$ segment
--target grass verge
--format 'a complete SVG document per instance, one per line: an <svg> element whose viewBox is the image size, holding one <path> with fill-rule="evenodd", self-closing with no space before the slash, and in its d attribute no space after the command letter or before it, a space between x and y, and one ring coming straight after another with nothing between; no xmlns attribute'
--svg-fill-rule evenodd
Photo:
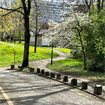
<svg viewBox="0 0 105 105"><path fill-rule="evenodd" d="M70 49L66 48L55 48L55 47L52 49L65 53L66 54L70 54ZM42 48L50 50L53 48L50 47L40 47Z"/></svg>
<svg viewBox="0 0 105 105"><path fill-rule="evenodd" d="M16 51L15 60L15 64L21 64L23 60L24 46L23 42L22 44L17 43L13 44L15 43L5 42L0 41L0 67L10 66L10 65L14 64L14 51ZM51 51L43 48L37 47L37 53L34 53L34 48L35 47L31 46L29 48L29 60L30 62L33 61L45 59L47 59L51 58ZM54 53L54 57L60 56L59 55L59 53L58 55L55 51Z"/></svg>
<svg viewBox="0 0 105 105"><path fill-rule="evenodd" d="M48 64L47 67L49 68L59 72L63 73L67 75L71 75L79 77L86 78L98 81L104 82L105 80L105 73L96 72L92 72L87 70L83 70L83 59L78 59L71 58L67 59L58 61L54 61L53 64L54 65Z"/></svg>
<svg viewBox="0 0 105 105"><path fill-rule="evenodd" d="M70 54L70 49L66 48L54 48L55 50L68 54Z"/></svg>

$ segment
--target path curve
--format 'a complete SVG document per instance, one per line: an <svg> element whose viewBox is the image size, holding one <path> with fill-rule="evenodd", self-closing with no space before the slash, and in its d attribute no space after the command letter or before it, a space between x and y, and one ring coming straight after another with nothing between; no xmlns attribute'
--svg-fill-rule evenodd
<svg viewBox="0 0 105 105"><path fill-rule="evenodd" d="M50 69L45 66L50 63L51 63L51 59L43 59L45 60L41 60L29 62L29 65L32 66L36 67L37 68L43 69L50 72L52 71L55 72L55 71ZM54 51L59 54L59 56L55 58L53 58L53 61L56 61L66 59L72 57L72 55L63 53L55 50Z"/></svg>

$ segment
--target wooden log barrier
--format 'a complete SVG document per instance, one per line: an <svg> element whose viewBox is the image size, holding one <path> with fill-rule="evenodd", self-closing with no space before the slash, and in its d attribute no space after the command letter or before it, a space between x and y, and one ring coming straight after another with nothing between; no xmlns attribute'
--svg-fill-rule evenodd
<svg viewBox="0 0 105 105"><path fill-rule="evenodd" d="M54 78L55 78L55 73L51 73L51 77Z"/></svg>
<svg viewBox="0 0 105 105"><path fill-rule="evenodd" d="M88 87L88 83L86 82L82 82L82 89L87 89Z"/></svg>
<svg viewBox="0 0 105 105"><path fill-rule="evenodd" d="M34 72L34 68L30 68L30 72Z"/></svg>
<svg viewBox="0 0 105 105"><path fill-rule="evenodd" d="M68 82L68 76L64 76L63 81L64 82Z"/></svg>
<svg viewBox="0 0 105 105"><path fill-rule="evenodd" d="M18 66L18 69L21 69L22 67L23 66Z"/></svg>
<svg viewBox="0 0 105 105"><path fill-rule="evenodd" d="M61 79L61 74L57 74L57 78L55 79Z"/></svg>
<svg viewBox="0 0 105 105"><path fill-rule="evenodd" d="M94 90L94 94L101 95L102 93L102 85L95 85Z"/></svg>
<svg viewBox="0 0 105 105"><path fill-rule="evenodd" d="M44 74L44 70L41 70L41 74L45 75Z"/></svg>
<svg viewBox="0 0 105 105"><path fill-rule="evenodd" d="M40 73L40 68L37 68L37 73Z"/></svg>
<svg viewBox="0 0 105 105"><path fill-rule="evenodd" d="M49 72L45 72L45 76L49 76Z"/></svg>
<svg viewBox="0 0 105 105"><path fill-rule="evenodd" d="M15 65L11 65L11 66L12 71L15 67Z"/></svg>
<svg viewBox="0 0 105 105"><path fill-rule="evenodd" d="M77 79L72 79L71 82L72 87L73 86L77 86Z"/></svg>

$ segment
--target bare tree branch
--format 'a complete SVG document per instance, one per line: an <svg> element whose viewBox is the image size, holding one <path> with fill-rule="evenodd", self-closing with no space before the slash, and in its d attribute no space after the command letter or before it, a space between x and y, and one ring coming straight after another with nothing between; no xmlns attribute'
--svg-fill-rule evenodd
<svg viewBox="0 0 105 105"><path fill-rule="evenodd" d="M15 9L11 9L5 8L0 6L1 9L11 11L16 11L20 9L23 9L23 7L20 7Z"/></svg>
<svg viewBox="0 0 105 105"><path fill-rule="evenodd" d="M23 13L18 9L22 9L21 8L23 9L23 7L21 7L14 9L10 9L2 7L0 7L0 8L4 10L11 11L5 14L0 16L5 16L13 12L18 12L22 14L23 15L25 14Z"/></svg>

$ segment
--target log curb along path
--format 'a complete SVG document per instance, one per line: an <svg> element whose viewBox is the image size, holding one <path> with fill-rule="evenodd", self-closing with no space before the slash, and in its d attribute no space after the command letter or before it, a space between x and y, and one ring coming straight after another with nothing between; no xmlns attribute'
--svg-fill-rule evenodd
<svg viewBox="0 0 105 105"><path fill-rule="evenodd" d="M71 75L67 75L68 77L68 82L69 82L74 78L76 78L79 85L81 87L81 84L83 81L88 83L88 89L84 91L93 95L95 84L96 86L97 82L87 79L73 76ZM34 67L39 68L42 70L42 69L46 71L55 73L55 74L59 73L59 72L52 70L46 67L47 65L47 64L51 63L51 59L46 59L44 60L34 61L29 63L29 65ZM63 60L68 58L72 57L72 55L63 53L55 50L53 50L59 54L59 56L55 58L53 58L53 61ZM105 83L104 85L100 83L98 83L98 85L102 85L102 91L103 89L102 94L102 95L97 96L99 95L95 95L100 98L105 99ZM61 73L60 73L63 77L65 75ZM81 89L81 88L77 88L80 89Z"/></svg>

